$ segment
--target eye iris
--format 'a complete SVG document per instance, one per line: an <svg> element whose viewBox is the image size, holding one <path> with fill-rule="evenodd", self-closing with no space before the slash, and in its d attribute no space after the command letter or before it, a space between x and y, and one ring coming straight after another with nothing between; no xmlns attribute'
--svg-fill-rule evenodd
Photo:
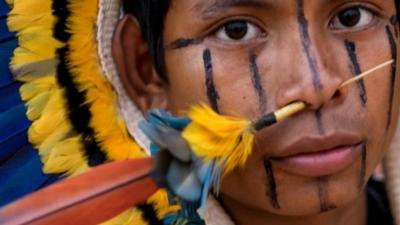
<svg viewBox="0 0 400 225"><path fill-rule="evenodd" d="M225 26L225 31L228 37L232 39L237 40L242 38L247 34L248 28L247 22L243 21L234 21L236 22L232 22L226 25Z"/></svg>
<svg viewBox="0 0 400 225"><path fill-rule="evenodd" d="M342 11L338 16L339 20L343 25L347 27L351 27L357 25L361 18L361 12L359 8L352 8Z"/></svg>

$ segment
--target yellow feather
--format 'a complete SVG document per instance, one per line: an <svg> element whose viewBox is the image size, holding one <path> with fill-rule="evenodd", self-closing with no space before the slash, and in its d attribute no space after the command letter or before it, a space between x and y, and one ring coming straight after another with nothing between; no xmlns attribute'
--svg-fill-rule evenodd
<svg viewBox="0 0 400 225"><path fill-rule="evenodd" d="M5 0L5 1L11 8L13 6L14 2L14 0Z"/></svg>
<svg viewBox="0 0 400 225"><path fill-rule="evenodd" d="M145 222L142 217L142 213L138 210L134 208L130 208L132 209L127 210L123 213L118 216L106 222L100 224L103 225L147 225L149 224Z"/></svg>
<svg viewBox="0 0 400 225"><path fill-rule="evenodd" d="M49 136L55 131L59 132L63 131L67 134L72 135L71 126L66 115L67 113L64 107L63 100L62 91L58 89L51 90L51 96L47 105L43 110L41 117L34 121L28 132L29 139L32 144L38 145L46 140L48 136ZM61 129L65 127L65 130Z"/></svg>
<svg viewBox="0 0 400 225"><path fill-rule="evenodd" d="M70 138L63 141L57 143L52 149L46 161L45 165L43 169L45 173L65 173L68 175L72 174L79 168L83 165L86 165L86 161L83 155L80 151L82 147L80 143L79 137L73 137L75 138ZM88 169L88 166L85 167Z"/></svg>
<svg viewBox="0 0 400 225"><path fill-rule="evenodd" d="M52 30L56 21L55 17L52 14L52 1L48 0L37 0L33 1L19 0L13 0L13 8L9 14L8 25L11 31L18 32L18 38L19 46L14 52L14 56L12 60L12 70L19 66L43 60L55 58L55 49L62 46L60 42L53 38L53 34Z"/></svg>
<svg viewBox="0 0 400 225"><path fill-rule="evenodd" d="M43 92L32 98L27 104L27 112L26 114L28 119L32 121L37 119L40 117L43 110L47 104L50 96L49 97L49 92Z"/></svg>
<svg viewBox="0 0 400 225"><path fill-rule="evenodd" d="M226 116L222 116L215 112L209 107L205 105L193 107L189 114L188 114L192 121L183 132L183 136L188 142L195 154L208 161L214 160L224 168L224 174L228 173L239 166L243 166L252 152L254 139L254 135L249 128L251 122L245 119Z"/></svg>
<svg viewBox="0 0 400 225"><path fill-rule="evenodd" d="M170 205L168 198L168 194L167 196L166 191L167 190L161 189L159 190L149 198L147 202L153 205L157 213L157 217L160 219L164 218L166 216L171 213L175 213L179 211L181 209L179 205Z"/></svg>
<svg viewBox="0 0 400 225"><path fill-rule="evenodd" d="M30 100L34 97L42 93L50 91L51 87L55 85L55 83L51 82L52 83L38 82L29 82L31 83L26 83L21 86L20 90L20 94L23 101L28 101Z"/></svg>

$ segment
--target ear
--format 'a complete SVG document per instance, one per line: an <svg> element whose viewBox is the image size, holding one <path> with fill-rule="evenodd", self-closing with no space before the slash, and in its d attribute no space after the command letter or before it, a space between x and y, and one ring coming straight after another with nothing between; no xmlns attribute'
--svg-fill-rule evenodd
<svg viewBox="0 0 400 225"><path fill-rule="evenodd" d="M153 67L147 43L144 40L137 20L132 15L126 15L118 22L116 30L113 37L112 48L114 60L115 61L120 78L127 92L131 99L143 113L148 111L153 108L165 108L167 104L166 89L165 90L166 84L161 80Z"/></svg>

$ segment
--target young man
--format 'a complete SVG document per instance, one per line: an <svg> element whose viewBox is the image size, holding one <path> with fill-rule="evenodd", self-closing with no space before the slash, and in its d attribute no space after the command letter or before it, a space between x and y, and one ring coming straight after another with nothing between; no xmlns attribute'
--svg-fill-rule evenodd
<svg viewBox="0 0 400 225"><path fill-rule="evenodd" d="M65 132L55 148L39 135L46 132L30 133L30 139L40 151L46 173L59 173L76 174L109 160L117 160L139 155L134 150L118 155L113 149L125 152L125 132L109 134L115 118L98 115L123 114L127 124L141 117L129 110L108 110L109 102L106 93L109 89L94 76L98 69L93 66L98 61L88 61L94 56L86 52L93 47L86 39L99 37L99 49L102 66L120 98L120 108L128 108L132 102L144 114L155 108L163 108L177 115L184 115L191 106L205 102L221 115L231 115L254 119L299 100L308 104L308 109L287 120L257 133L255 146L251 156L243 168L237 169L223 178L220 193L207 204L205 224L274 225L286 224L295 225L341 225L394 224L383 184L369 179L387 152L395 134L399 112L398 39L399 27L397 12L399 2L392 0L349 1L345 0L317 1L293 0L278 1L266 0L124 0L125 15L118 21L112 40L112 54L118 75L107 74L110 56L106 49L111 45L101 45L110 35L110 30L102 29L106 19L100 15L95 26L95 16L92 10L80 14L76 12L91 9L81 1L57 1L42 0L46 18L53 23L39 23L36 16L31 20L35 25L48 27L52 31L37 33L24 39L25 32L31 32L10 18L12 31L19 31L20 42L38 38L36 34L52 36L47 44L54 61L42 59L37 63L21 63L17 55L32 46L27 45L15 52L17 56L12 67L20 80L29 84L31 76L21 79L34 64L36 73L56 72L57 86L61 89L69 123L53 133ZM342 82L391 59L395 61L394 65L378 71L376 75L341 89ZM118 1L101 0L99 15L107 14L108 6L115 6ZM174 223L157 215L148 224ZM29 95L23 95L30 109L36 104ZM141 205L142 217L149 217L148 205ZM92 33L81 35L87 27L93 33L93 27L99 30L96 37ZM14 8L10 16L18 15L18 1L13 1ZM59 147L67 144L80 150L75 152ZM40 117L30 116L37 130ZM68 154L75 156L72 164ZM90 17L90 24L85 20L84 16ZM58 124L58 117L54 117L54 124ZM130 133L140 142L135 132ZM42 114L54 111L44 109ZM98 2L90 1L93 7Z"/></svg>
<svg viewBox="0 0 400 225"><path fill-rule="evenodd" d="M244 1L225 0L221 1L181 0L165 1L126 1L125 6L135 17L127 15L120 21L115 38L114 47L118 69L131 98L144 113L152 108L165 108L176 114L187 111L190 106L202 102L208 102L218 113L239 116L254 119L295 101L304 101L310 105L309 110L258 134L254 151L246 165L224 178L218 201L236 224L342 224L362 225L367 224L391 224L391 218L383 190L368 182L376 166L380 163L390 144L396 127L399 101L397 62L393 67L381 70L379 74L343 89L339 89L340 85L349 78L390 59L397 59L398 25L396 14L396 1L270 1L266 0Z"/></svg>

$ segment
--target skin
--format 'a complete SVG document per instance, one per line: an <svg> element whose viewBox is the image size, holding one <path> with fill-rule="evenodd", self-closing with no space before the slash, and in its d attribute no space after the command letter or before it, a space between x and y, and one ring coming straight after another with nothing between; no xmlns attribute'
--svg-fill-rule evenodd
<svg viewBox="0 0 400 225"><path fill-rule="evenodd" d="M173 0L165 20L164 40L167 83L158 77L150 60L146 43L142 38L138 24L133 17L127 16L120 21L114 37L114 57L123 82L132 99L143 112L160 106L178 115L186 113L190 106L203 102L211 103L206 83L207 73L203 56L206 49L210 51L212 62L212 81L218 94L217 105L220 113L256 119L262 115L260 108L264 107L270 112L295 101L304 101L310 106L307 110L281 123L257 133L255 149L247 164L223 178L219 199L237 224L296 224L331 224L344 225L348 224L367 225L367 210L365 188L366 182L382 159L391 142L398 120L400 93L393 90L399 89L398 62L393 66L383 69L364 81L367 102L360 101L360 90L357 84L338 90L339 85L354 75L354 69L345 42L355 43L357 60L362 72L392 58L393 52L387 33L386 26L390 27L391 33L396 34L398 28L392 25L391 18L396 14L394 2L381 0L359 1L336 0L330 1L304 1L304 12L299 12L299 1L290 0L280 1L263 0L259 1L236 1L236 6L228 6L225 1L218 1L210 8L209 3L214 1L190 0ZM275 165L273 158L282 155L282 151L295 141L310 137L324 137L339 130L354 133L360 144L358 158L348 167L337 173L315 178L290 173ZM330 23L340 11L353 5L360 5L375 13L371 22L361 27L340 29L333 29ZM255 24L262 32L254 38L243 41L229 41L220 38L218 28L233 18L245 19ZM255 54L260 85L265 93L265 106L260 105L260 93L252 79L251 54ZM395 36L396 52L398 52L399 39Z"/></svg>

